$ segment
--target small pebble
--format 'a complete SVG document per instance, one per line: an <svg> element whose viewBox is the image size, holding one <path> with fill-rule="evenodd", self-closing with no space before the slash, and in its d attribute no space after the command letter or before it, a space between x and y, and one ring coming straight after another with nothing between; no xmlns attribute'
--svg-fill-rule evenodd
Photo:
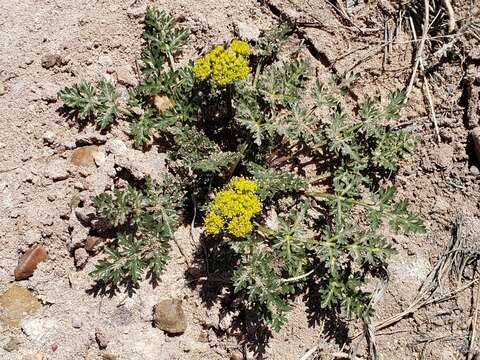
<svg viewBox="0 0 480 360"><path fill-rule="evenodd" d="M55 66L58 66L63 64L64 62L63 58L58 54L46 54L46 55L42 57L41 62L42 67L46 68L44 69L49 69Z"/></svg>
<svg viewBox="0 0 480 360"><path fill-rule="evenodd" d="M84 248L77 248L74 252L74 254L75 266L80 269L84 267L88 260L89 256L87 252Z"/></svg>
<svg viewBox="0 0 480 360"><path fill-rule="evenodd" d="M174 334L181 334L185 332L187 325L186 318L183 310L181 301L177 299L171 299L167 300L164 300L154 306L154 323L156 327L169 333Z"/></svg>
<svg viewBox="0 0 480 360"><path fill-rule="evenodd" d="M230 359L231 360L243 360L243 355L239 352L235 352L231 354Z"/></svg>
<svg viewBox="0 0 480 360"><path fill-rule="evenodd" d="M102 355L102 359L105 360L117 360L118 358L117 356L113 354L106 353Z"/></svg>
<svg viewBox="0 0 480 360"><path fill-rule="evenodd" d="M33 274L37 267L39 263L45 261L47 258L47 251L45 247L41 245L35 245L22 255L19 260L16 268L14 274L17 281L25 279L29 277Z"/></svg>
<svg viewBox="0 0 480 360"><path fill-rule="evenodd" d="M44 133L42 138L45 143L49 144L53 144L55 140L55 135L52 131L48 131Z"/></svg>
<svg viewBox="0 0 480 360"><path fill-rule="evenodd" d="M480 171L477 166L472 165L470 168L470 173L475 176L476 176L480 175Z"/></svg>
<svg viewBox="0 0 480 360"><path fill-rule="evenodd" d="M100 330L96 330L95 334L95 338L99 347L99 349L103 350L104 349L108 346L109 340L105 334L101 331Z"/></svg>
<svg viewBox="0 0 480 360"><path fill-rule="evenodd" d="M76 318L72 320L72 327L78 329L80 329L81 328L83 324L81 320L81 319Z"/></svg>

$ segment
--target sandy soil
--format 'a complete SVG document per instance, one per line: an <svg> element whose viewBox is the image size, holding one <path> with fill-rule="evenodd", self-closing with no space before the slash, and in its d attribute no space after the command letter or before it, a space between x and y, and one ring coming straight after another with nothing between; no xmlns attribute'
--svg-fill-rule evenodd
<svg viewBox="0 0 480 360"><path fill-rule="evenodd" d="M90 196L111 188L116 174L123 167L115 159L124 143L131 157L128 161L151 159L133 151L126 123L102 135L90 125L80 128L60 115L56 91L81 79L95 81L104 77L135 82L135 61L140 58L143 10L150 1L80 0L0 0L0 113L0 295L15 284L30 289L43 307L11 329L0 322L0 359L75 359L164 360L177 359L298 359L315 346L319 350L309 358L325 359L321 354L354 348L359 343L358 356L368 357L365 339L355 337L360 325L314 312L315 299L297 298L287 324L280 333L264 338L258 328L243 325L239 328L235 312L221 308L230 294L202 282L192 285L184 275L189 266L177 248L173 249L171 262L160 283L154 287L146 281L130 293L110 293L96 287L88 274L94 267L97 255L82 259L83 253L75 251L90 230L76 219L87 213ZM403 163L395 180L403 196L409 197L426 221L428 231L425 235L392 237L398 251L388 264L389 280L384 296L376 305L375 323L405 310L414 301L420 287L456 236L474 254L478 251L480 183L479 166L468 131L479 124L471 114L480 113L480 103L468 100L480 92L480 63L472 53L480 45L474 38L465 36L454 45L455 52L444 57L432 55L443 43L428 41L425 62L439 127L440 144L436 141L423 80L416 81L400 123L421 137L421 145ZM192 31L190 45L183 55L184 60L197 57L206 47L232 37L237 23L241 22L265 30L285 17L305 24L293 38L292 46L304 45L302 54L309 59L322 78L352 69L362 75L349 96L360 98L407 85L411 73L414 51L407 25L398 26L399 17L394 5L386 0L354 3L350 19L325 0L298 1L165 0L154 2L158 7L183 18ZM381 359L462 359L468 351L476 304L477 286L469 286L454 296L426 306L376 334L376 349ZM162 299L181 298L187 318L187 330L183 335L172 337L152 326L152 307ZM49 256L28 280L14 281L14 273L19 257L34 244L44 244ZM445 280L435 294L436 299L478 278L472 259L465 267L459 282ZM72 152L82 145L97 145L100 155L91 166L79 167L71 163ZM191 236L189 227L177 232L177 238L188 257L193 259L198 247L199 228ZM459 2L457 9L460 25L471 20L479 10ZM397 45L383 46L386 25L391 30L398 28ZM107 349L100 349L95 336L101 332L108 341ZM144 172L161 172L161 164L153 162ZM58 61L48 69L45 62L53 55Z"/></svg>

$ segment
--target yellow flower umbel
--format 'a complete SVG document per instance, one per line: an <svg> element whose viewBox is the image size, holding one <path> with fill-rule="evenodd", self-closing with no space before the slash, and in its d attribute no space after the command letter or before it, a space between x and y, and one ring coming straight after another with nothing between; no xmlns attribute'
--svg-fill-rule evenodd
<svg viewBox="0 0 480 360"><path fill-rule="evenodd" d="M256 193L257 188L257 184L252 180L241 177L234 179L221 191L217 194L205 218L204 223L206 232L212 234L217 234L224 230L228 233L237 237L242 237L251 231L253 227L251 220L253 216L261 211L262 207L261 201Z"/></svg>
<svg viewBox="0 0 480 360"><path fill-rule="evenodd" d="M251 52L249 44L247 42L235 39L231 43L229 48L225 48L224 46L218 46L212 49L209 54L197 60L194 65L192 70L195 77L200 80L204 81L210 78L216 85L225 86L237 79L245 79L251 72L248 61L246 58Z"/></svg>
<svg viewBox="0 0 480 360"><path fill-rule="evenodd" d="M231 42L230 46L231 50L235 52L236 54L244 56L249 56L251 53L250 45L246 42L242 40L235 39Z"/></svg>

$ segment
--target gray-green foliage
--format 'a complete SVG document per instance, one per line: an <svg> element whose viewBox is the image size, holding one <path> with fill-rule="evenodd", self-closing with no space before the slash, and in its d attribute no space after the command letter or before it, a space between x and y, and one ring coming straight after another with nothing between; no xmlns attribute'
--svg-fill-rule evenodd
<svg viewBox="0 0 480 360"><path fill-rule="evenodd" d="M119 95L112 83L106 80L102 80L93 86L83 81L70 87L67 87L61 90L58 95L63 102L77 114L79 118L83 120L91 118L96 118L96 123L100 129L104 129L114 122L121 111L118 104Z"/></svg>
<svg viewBox="0 0 480 360"><path fill-rule="evenodd" d="M166 146L175 180L157 184L147 181L145 185L99 195L94 202L98 210L118 232L118 236L106 250L106 257L98 263L94 275L106 281L118 282L126 278L137 281L146 268L158 277L167 263L172 235L178 223L176 214L186 201L195 198L199 209L206 209L211 190L220 189L235 175L255 179L264 211L255 218L253 231L243 239L222 234L216 239L219 247L226 246L236 255L232 261L232 290L246 299L245 306L254 310L277 331L285 320L291 295L307 291L311 297L317 296L322 307L341 308L347 313L368 321L373 311L370 307L370 294L364 290L371 268L385 265L394 250L386 234L386 224L395 232L413 233L425 231L423 223L385 178L396 170L403 156L415 147L415 139L410 134L394 129L393 125L399 118L405 92L396 90L385 97L370 97L357 104L347 95L356 77L350 74L324 83L314 78L306 60L278 61L276 55L292 31L291 27L283 26L266 34L258 41L249 59L253 70L249 77L223 88L195 79L190 64L181 67L174 61L189 33L166 14L150 8L146 12L141 84L129 91L130 99L123 109L119 107L114 86L103 82L94 87L83 82L60 92L60 98L82 118L96 118L102 129L120 115L130 121L134 143L140 148L157 134ZM173 105L162 111L156 109L151 99L156 96L166 96Z"/></svg>
<svg viewBox="0 0 480 360"><path fill-rule="evenodd" d="M155 183L147 177L144 189L140 190L129 185L125 190L116 190L112 193L102 193L93 198L93 204L106 220L111 227L117 231L117 238L105 248L106 256L100 260L92 274L99 279L116 284L127 279L136 284L146 269L155 279L159 277L163 271L169 259L170 243L178 226L177 211L181 208L183 201L183 192L180 185L168 176L162 183Z"/></svg>

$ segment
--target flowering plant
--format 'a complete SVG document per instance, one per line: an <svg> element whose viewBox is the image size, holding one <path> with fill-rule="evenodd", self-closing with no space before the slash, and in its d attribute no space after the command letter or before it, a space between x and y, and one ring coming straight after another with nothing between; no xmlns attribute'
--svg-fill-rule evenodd
<svg viewBox="0 0 480 360"><path fill-rule="evenodd" d="M394 251L383 225L388 224L393 232L423 232L425 228L420 218L409 209L408 201L397 197L395 187L386 185L385 174L394 172L403 156L414 149L416 139L392 126L399 117L404 97L404 91L394 91L387 97L368 98L358 103L344 95L354 83L354 77L345 75L324 83L313 77L307 61L299 59L284 63L276 57L292 30L284 26L268 32L254 45L238 39L213 47L208 54L181 68L175 62L176 56L188 38L188 32L165 13L148 8L145 21L145 47L141 83L129 91L130 98L127 105L119 103L120 97L112 83L102 82L94 86L84 83L63 89L59 95L72 112L82 119L97 118L101 129L112 125L119 116L130 121L134 143L140 147L153 140L153 133L168 146L170 178L157 184L149 180L126 189L100 195L93 201L99 212L119 234L107 248L105 257L98 264L94 275L103 280L117 283L126 279L136 282L144 269L158 278L167 264L170 243L179 224L178 212L188 206L201 211L206 236L215 244L205 250L207 254L224 251L223 256L232 256L226 273L230 276L232 292L243 295L245 310L252 309L277 331L285 319L292 293L304 292L319 299L322 307L342 308L346 313L368 322L372 313L371 296L364 286L375 267L382 266ZM207 273L211 275L223 269L210 267ZM357 114L345 108L359 109Z"/></svg>
<svg viewBox="0 0 480 360"><path fill-rule="evenodd" d="M197 60L194 65L192 70L195 77L199 80L205 80L210 79L215 85L224 86L230 84L235 80L244 79L250 74L251 70L248 63L247 57L251 52L249 44L238 39L234 39L228 48L221 46L216 46L205 56Z"/></svg>
<svg viewBox="0 0 480 360"><path fill-rule="evenodd" d="M229 182L224 190L220 191L216 196L209 209L205 218L205 228L208 233L213 234L218 234L225 226L227 233L237 237L242 237L252 231L253 227L251 220L252 217L260 212L262 208L259 197L254 193L257 189L257 184L252 180L241 177Z"/></svg>

